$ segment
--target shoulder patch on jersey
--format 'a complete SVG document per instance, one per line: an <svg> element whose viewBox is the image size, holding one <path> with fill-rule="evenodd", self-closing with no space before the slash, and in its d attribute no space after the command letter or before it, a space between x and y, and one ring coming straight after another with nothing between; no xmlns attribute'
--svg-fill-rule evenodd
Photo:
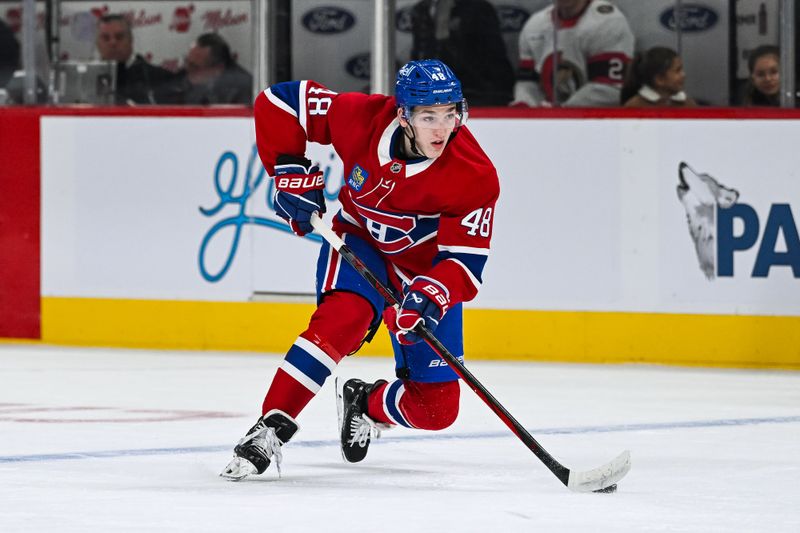
<svg viewBox="0 0 800 533"><path fill-rule="evenodd" d="M598 6L597 7L597 12L601 14L608 14L613 12L615 8L611 5L607 4L602 4Z"/></svg>
<svg viewBox="0 0 800 533"><path fill-rule="evenodd" d="M360 191L368 177L368 173L364 169L358 165L355 165L350 174L347 181L349 187L356 191Z"/></svg>

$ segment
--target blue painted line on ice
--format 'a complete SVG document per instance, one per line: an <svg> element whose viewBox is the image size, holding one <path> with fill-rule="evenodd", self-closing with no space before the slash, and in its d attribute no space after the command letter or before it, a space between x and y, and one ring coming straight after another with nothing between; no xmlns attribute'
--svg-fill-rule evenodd
<svg viewBox="0 0 800 533"><path fill-rule="evenodd" d="M564 435L596 433L665 430L695 428L746 426L764 424L800 423L800 416L785 416L780 417L708 420L675 422L628 424L597 426L586 426L559 428L540 428L529 431L533 436L544 435ZM223 445L169 448L154 448L63 453L9 456L0 456L0 463L16 463L105 458L111 458L202 453L214 453L232 450L232 444ZM458 434L434 433L401 437L383 437L375 443L441 440L467 440L505 438L513 436L509 431L502 432L481 432ZM292 447L316 447L339 446L338 440L294 441Z"/></svg>

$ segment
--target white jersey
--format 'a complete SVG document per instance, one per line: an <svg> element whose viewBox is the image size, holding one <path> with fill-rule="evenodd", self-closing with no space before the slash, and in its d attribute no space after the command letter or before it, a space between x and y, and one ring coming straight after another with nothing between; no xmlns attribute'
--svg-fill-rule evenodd
<svg viewBox="0 0 800 533"><path fill-rule="evenodd" d="M522 29L519 38L520 63L519 68L521 75L515 90L515 101L533 106L540 105L544 99L552 102L554 82L553 77L554 62L557 66L556 94L559 104L569 106L617 106L626 65L630 61L634 51L634 37L624 15L612 4L606 0L591 0L583 12L573 19L558 19L552 5L531 16ZM554 61L554 43L559 51L558 58ZM554 23L557 19L559 24L557 36L554 31Z"/></svg>

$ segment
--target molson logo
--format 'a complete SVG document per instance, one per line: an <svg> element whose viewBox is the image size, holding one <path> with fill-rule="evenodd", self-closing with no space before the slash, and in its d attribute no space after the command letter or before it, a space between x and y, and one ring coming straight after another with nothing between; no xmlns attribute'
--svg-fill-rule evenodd
<svg viewBox="0 0 800 533"><path fill-rule="evenodd" d="M662 12L659 19L662 25L669 30L676 31L679 25L682 32L698 32L710 29L716 25L720 17L715 10L707 6L699 4L684 4L678 9L671 7Z"/></svg>
<svg viewBox="0 0 800 533"><path fill-rule="evenodd" d="M302 17L302 23L304 27L313 33L330 34L342 33L353 27L355 23L355 17L351 12L337 7L323 6L311 10Z"/></svg>
<svg viewBox="0 0 800 533"><path fill-rule="evenodd" d="M99 19L100 18L105 15L109 13L109 8L106 4L102 6L94 7L89 10L95 17Z"/></svg>
<svg viewBox="0 0 800 533"><path fill-rule="evenodd" d="M249 19L248 14L243 12L234 14L231 9L226 9L224 12L220 9L215 9L213 10L209 10L202 14L201 18L204 20L204 29L211 30L216 30L225 27L237 26L247 23Z"/></svg>
<svg viewBox="0 0 800 533"><path fill-rule="evenodd" d="M190 29L191 23L191 17L194 10L194 4L190 4L187 6L179 6L175 8L172 21L169 27L169 29L178 33L185 33Z"/></svg>
<svg viewBox="0 0 800 533"><path fill-rule="evenodd" d="M142 9L137 12L133 10L121 13L129 20L132 27L135 28L158 25L162 23L162 13L152 13L148 14L145 10Z"/></svg>
<svg viewBox="0 0 800 533"><path fill-rule="evenodd" d="M503 33L509 33L520 32L524 24L530 16L529 12L516 6L500 5L497 8L497 12L500 24L500 28Z"/></svg>

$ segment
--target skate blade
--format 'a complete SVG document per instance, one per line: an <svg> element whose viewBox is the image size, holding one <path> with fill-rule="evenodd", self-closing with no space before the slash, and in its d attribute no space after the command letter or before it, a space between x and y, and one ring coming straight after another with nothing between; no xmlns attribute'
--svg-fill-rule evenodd
<svg viewBox="0 0 800 533"><path fill-rule="evenodd" d="M334 384L334 389L336 396L337 413L338 423L338 434L341 439L343 424L343 387L346 380L342 379L338 376L336 376ZM340 451L344 462L349 463L345 455L343 447L340 444Z"/></svg>
<svg viewBox="0 0 800 533"><path fill-rule="evenodd" d="M239 481L250 475L257 473L256 467L249 460L236 456L234 457L220 474L220 477L230 481Z"/></svg>

